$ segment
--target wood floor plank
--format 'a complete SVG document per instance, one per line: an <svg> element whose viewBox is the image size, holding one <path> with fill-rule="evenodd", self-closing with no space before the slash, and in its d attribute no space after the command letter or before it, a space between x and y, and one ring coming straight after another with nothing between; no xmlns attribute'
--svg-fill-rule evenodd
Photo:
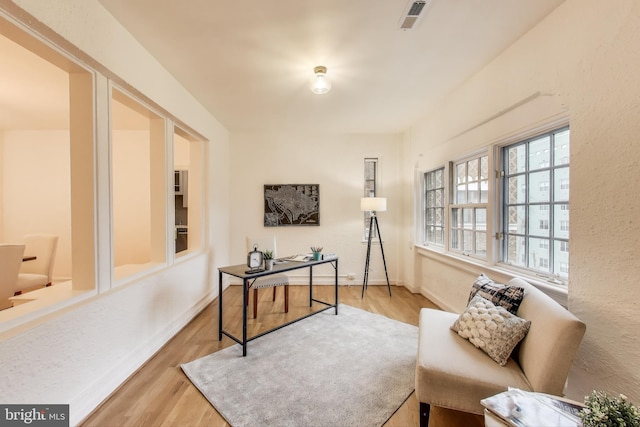
<svg viewBox="0 0 640 427"><path fill-rule="evenodd" d="M82 423L82 427L131 427L138 426L197 427L201 426L224 427L229 425L187 378L179 366L236 343L225 336L222 341L218 341L218 302L214 301L199 314ZM419 313L422 307L436 308L429 300L420 295L412 294L403 287L392 287L392 297L389 297L387 286L370 286L362 299L360 286L340 286L339 291L339 302L417 326ZM271 290L259 292L258 318L248 320L249 336L290 321L309 312L309 301L308 286L290 286L289 303L289 313L284 314L283 290L279 288L276 301L272 302ZM225 329L237 336L241 336L242 294L240 286L230 286L223 294ZM430 427L479 427L484 426L483 417L434 407L431 412ZM419 405L414 392L384 426L390 427L407 427L419 425ZM334 297L333 286L314 286L314 298L332 302ZM314 303L314 310L322 309L322 305ZM252 304L248 313L252 317Z"/></svg>

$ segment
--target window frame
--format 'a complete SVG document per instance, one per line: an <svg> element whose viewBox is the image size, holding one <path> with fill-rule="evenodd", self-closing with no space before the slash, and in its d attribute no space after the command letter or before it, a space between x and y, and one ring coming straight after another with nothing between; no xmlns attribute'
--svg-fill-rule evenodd
<svg viewBox="0 0 640 427"><path fill-rule="evenodd" d="M425 245L433 245L444 249L447 239L447 206L448 202L447 191L447 181L446 168L443 166L438 168L428 171L423 174L423 192L424 200L422 216L424 223L422 236L422 240ZM441 221L439 225L436 219L437 215L430 217L435 220L432 224L430 220L429 211L432 209L441 211ZM433 232L435 237L439 228L441 235L441 242L434 238L430 238L430 227L434 228ZM435 203L432 206L429 202L430 198L429 193L435 194L431 200L438 201L438 192L441 192L440 200L441 204ZM438 187L438 174L441 175L439 178L442 184ZM433 179L434 186L429 185Z"/></svg>
<svg viewBox="0 0 640 427"><path fill-rule="evenodd" d="M499 226L500 234L498 263L506 269L516 269L532 276L541 277L555 284L567 285L570 273L561 266L569 266L569 253L562 251L561 247L569 246L569 220L555 217L569 216L570 197L569 193L570 153L570 127L568 122L500 146L499 147L499 163L501 167L498 193L501 218ZM537 167L531 167L531 144L544 140L549 137L549 148L548 161L541 161ZM518 147L526 147L523 155L524 169L510 174L508 152ZM510 204L509 195L509 179L522 176L524 184L518 182L516 191L524 193L525 201L520 200ZM525 246L521 254L522 262L516 263L509 259L510 241L515 236L522 240L516 245ZM524 214L524 226L518 226L517 232L510 232L510 211L514 207ZM557 137L566 134L567 148L556 155L554 150ZM547 200L531 200L531 189L535 187L539 190L548 192ZM549 178L545 181L532 182L530 175L547 173ZM546 254L534 254L532 248L543 249L540 243L547 240ZM547 215L546 218L532 218L533 207L537 207L536 212L540 215ZM536 220L542 233L536 234L531 227ZM566 199L556 199L559 192L567 192ZM521 184L526 188L522 192Z"/></svg>
<svg viewBox="0 0 640 427"><path fill-rule="evenodd" d="M363 197L378 197L379 171L379 157L365 157L363 167L364 165ZM369 228L372 211L363 211L363 241L368 241L370 232ZM377 230L373 230L372 240L378 240Z"/></svg>
<svg viewBox="0 0 640 427"><path fill-rule="evenodd" d="M449 203L447 204L448 222L445 230L448 238L447 247L448 251L459 255L468 256L481 261L490 261L492 252L491 235L492 230L491 215L492 180L491 173L491 157L487 149L454 161L450 162L449 191ZM478 214L483 210L485 221L483 230L477 225ZM471 179L469 173L469 164L478 161L475 170L475 179ZM477 197L469 201L470 188L477 183ZM484 252L478 250L478 234L484 235ZM460 182L460 167L463 163L465 167L465 178ZM462 200L459 192L461 187L464 187L465 196ZM471 236L471 246L466 245L468 240L465 236ZM483 158L487 162L483 173ZM466 212L471 212L470 218L465 218ZM483 183L487 186L483 190ZM483 200L483 194L487 196Z"/></svg>

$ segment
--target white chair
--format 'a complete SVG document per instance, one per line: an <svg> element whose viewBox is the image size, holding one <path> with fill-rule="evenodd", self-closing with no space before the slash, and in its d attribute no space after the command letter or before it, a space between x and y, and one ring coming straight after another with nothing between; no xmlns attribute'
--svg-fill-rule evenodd
<svg viewBox="0 0 640 427"><path fill-rule="evenodd" d="M285 274L275 274L255 279L251 285L254 290L253 297L253 317L257 318L258 294L258 289L273 287L273 301L275 301L276 295L276 288L279 286L284 286L284 295L285 313L288 313L288 297L289 291L288 287L289 283L289 277ZM247 237L246 242L247 252L251 251L256 246L261 252L272 251L273 259L277 258L276 241L275 236L257 238ZM249 298L247 294L247 304Z"/></svg>
<svg viewBox="0 0 640 427"><path fill-rule="evenodd" d="M25 251L25 256L36 256L35 260L26 261L21 264L20 271L15 289L17 293L33 288L47 286L51 285L58 238L57 235L41 234L24 235Z"/></svg>
<svg viewBox="0 0 640 427"><path fill-rule="evenodd" d="M12 306L11 302L9 298L14 296L15 291L15 287L25 248L25 245L0 245L0 309L4 309Z"/></svg>

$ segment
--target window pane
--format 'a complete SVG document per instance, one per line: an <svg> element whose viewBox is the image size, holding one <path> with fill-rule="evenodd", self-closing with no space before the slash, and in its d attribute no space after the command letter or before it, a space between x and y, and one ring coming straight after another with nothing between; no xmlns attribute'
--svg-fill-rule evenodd
<svg viewBox="0 0 640 427"><path fill-rule="evenodd" d="M526 232L526 206L513 206L508 208L508 233L525 234Z"/></svg>
<svg viewBox="0 0 640 427"><path fill-rule="evenodd" d="M483 208L476 208L475 211L475 229L479 231L486 231L487 229L487 210Z"/></svg>
<svg viewBox="0 0 640 427"><path fill-rule="evenodd" d="M462 209L457 208L453 208L455 209L452 209L451 222L451 227L454 228L461 228L462 220L461 222Z"/></svg>
<svg viewBox="0 0 640 427"><path fill-rule="evenodd" d="M508 185L508 196L507 196L509 204L517 204L526 202L526 175L518 175L507 179Z"/></svg>
<svg viewBox="0 0 640 427"><path fill-rule="evenodd" d="M550 136L546 136L537 140L529 142L529 170L533 170L550 167Z"/></svg>
<svg viewBox="0 0 640 427"><path fill-rule="evenodd" d="M560 165L569 164L569 129L561 132L556 133L554 139L554 165Z"/></svg>
<svg viewBox="0 0 640 427"><path fill-rule="evenodd" d="M470 182L478 181L479 177L479 161L478 159L474 159L469 161L468 162L468 169L467 180Z"/></svg>
<svg viewBox="0 0 640 427"><path fill-rule="evenodd" d="M473 182L468 184L468 199L467 203L474 203L474 204L479 202L479 183L477 182Z"/></svg>
<svg viewBox="0 0 640 427"><path fill-rule="evenodd" d="M444 189L438 189L440 190L435 190L433 193L435 197L434 203L433 201L434 206L443 207L444 205Z"/></svg>
<svg viewBox="0 0 640 427"><path fill-rule="evenodd" d="M554 174L554 201L569 201L569 167L563 167L555 169Z"/></svg>
<svg viewBox="0 0 640 427"><path fill-rule="evenodd" d="M462 209L463 215L463 228L468 230L472 230L474 228L473 225L473 209Z"/></svg>
<svg viewBox="0 0 640 427"><path fill-rule="evenodd" d="M506 261L516 266L526 266L526 253L525 238L521 236L515 236L507 235L507 254Z"/></svg>
<svg viewBox="0 0 640 427"><path fill-rule="evenodd" d="M568 242L555 240L554 245L554 272L564 279L567 279L569 274L569 259Z"/></svg>
<svg viewBox="0 0 640 427"><path fill-rule="evenodd" d="M462 240L462 230L456 229L452 229L451 232L451 249L457 250L461 249L460 245Z"/></svg>
<svg viewBox="0 0 640 427"><path fill-rule="evenodd" d="M508 174L511 175L517 173L524 172L526 169L526 144L521 144L516 146L508 148L506 158L508 163L506 169Z"/></svg>
<svg viewBox="0 0 640 427"><path fill-rule="evenodd" d="M438 208L436 209L435 210L435 215L434 224L441 227L441 226L445 225L443 224L444 220L444 209L442 208Z"/></svg>
<svg viewBox="0 0 640 427"><path fill-rule="evenodd" d="M466 173L466 163L461 163L456 166L456 183L458 184L465 183L467 174Z"/></svg>
<svg viewBox="0 0 640 427"><path fill-rule="evenodd" d="M548 237L550 232L549 216L548 211L541 211L538 206L529 206L529 214L528 218L529 226L529 234L535 236L543 236Z"/></svg>
<svg viewBox="0 0 640 427"><path fill-rule="evenodd" d="M529 173L529 203L542 202L549 202L550 198L550 175L549 171L542 171L544 172Z"/></svg>
<svg viewBox="0 0 640 427"><path fill-rule="evenodd" d="M554 208L554 230L553 228L554 237L558 238L567 239L569 238L569 212L568 205L555 205Z"/></svg>
<svg viewBox="0 0 640 427"><path fill-rule="evenodd" d="M488 181L484 180L486 181L481 181L480 186L481 190L480 203L487 203L488 201Z"/></svg>
<svg viewBox="0 0 640 427"><path fill-rule="evenodd" d="M438 188L443 188L444 186L444 179L443 181L444 175L444 168L435 171L435 187Z"/></svg>
<svg viewBox="0 0 640 427"><path fill-rule="evenodd" d="M549 266L550 252L548 246L544 249L544 245L541 245L540 239L534 238L530 238L529 243L529 267L538 270L549 272Z"/></svg>
<svg viewBox="0 0 640 427"><path fill-rule="evenodd" d="M474 249L473 239L474 233L473 231L465 230L464 232L463 230L464 248L464 252L467 252L472 253Z"/></svg>
<svg viewBox="0 0 640 427"><path fill-rule="evenodd" d="M466 187L463 183L463 185L458 185L456 191L456 203L459 204L463 204L467 202L466 193Z"/></svg>
<svg viewBox="0 0 640 427"><path fill-rule="evenodd" d="M480 179L483 180L488 180L489 176L488 163L488 156L484 156L480 158L481 168Z"/></svg>
<svg viewBox="0 0 640 427"><path fill-rule="evenodd" d="M475 252L477 255L481 255L486 256L487 250L487 244L486 233L482 232L476 232L475 237L476 237L475 242Z"/></svg>

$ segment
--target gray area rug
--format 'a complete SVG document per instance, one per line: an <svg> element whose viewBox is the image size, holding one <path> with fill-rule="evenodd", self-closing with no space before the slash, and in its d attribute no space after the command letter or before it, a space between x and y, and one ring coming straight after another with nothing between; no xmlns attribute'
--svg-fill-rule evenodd
<svg viewBox="0 0 640 427"><path fill-rule="evenodd" d="M249 426L382 426L413 392L418 335L417 327L349 306L340 304L337 317L332 308L247 343L247 356L242 358L242 347L237 344L181 366L186 375L224 418L234 427Z"/></svg>

